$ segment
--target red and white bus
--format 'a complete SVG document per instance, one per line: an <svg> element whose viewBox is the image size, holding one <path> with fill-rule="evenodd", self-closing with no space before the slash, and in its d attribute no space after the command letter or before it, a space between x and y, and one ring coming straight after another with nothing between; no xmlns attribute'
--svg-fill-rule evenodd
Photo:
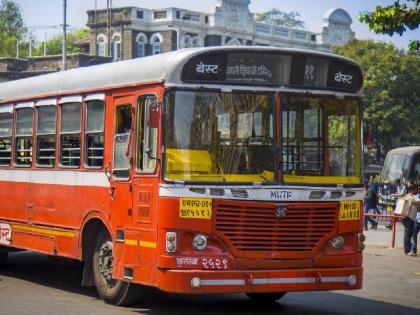
<svg viewBox="0 0 420 315"><path fill-rule="evenodd" d="M362 288L362 251L364 247L361 220L361 205L363 193L361 170L361 93L363 82L361 69L354 61L331 54L293 49L258 47L219 47L189 49L143 58L83 68L0 84L0 260L4 261L11 250L27 250L84 261L83 285L96 285L100 296L108 303L123 305L141 297L140 288L152 286L168 292L195 294L241 292L256 300L275 300L292 291L358 289Z"/></svg>

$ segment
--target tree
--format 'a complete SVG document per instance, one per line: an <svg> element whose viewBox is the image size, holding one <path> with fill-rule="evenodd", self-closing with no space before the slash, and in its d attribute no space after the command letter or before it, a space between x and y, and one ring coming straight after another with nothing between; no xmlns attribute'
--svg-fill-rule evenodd
<svg viewBox="0 0 420 315"><path fill-rule="evenodd" d="M392 36L396 33L401 36L408 29L413 30L419 27L420 23L420 0L406 0L411 6L401 2L403 0L397 0L393 5L385 6L386 7L378 6L376 7L374 12L364 12L359 15L358 19L363 23L368 24L369 28L376 33L385 34ZM420 40L410 41L409 49L413 50L420 50Z"/></svg>
<svg viewBox="0 0 420 315"><path fill-rule="evenodd" d="M284 12L277 9L272 9L272 10L260 13L257 14L256 19L259 22L263 22L269 24L278 25L287 27L298 28L305 28L305 23L301 20L299 20L300 14L297 12Z"/></svg>
<svg viewBox="0 0 420 315"><path fill-rule="evenodd" d="M11 0L3 0L0 5L0 56L14 56L16 49L17 41L21 41L26 33L26 29L19 6Z"/></svg>
<svg viewBox="0 0 420 315"><path fill-rule="evenodd" d="M72 31L67 33L67 53L76 53L80 52L80 48L75 46L75 42L76 42L87 37L92 33L87 29L83 29L79 30ZM47 53L49 55L57 55L62 54L62 43L63 35L59 34L46 41ZM40 42L38 46L34 51L34 55L43 55L43 47L44 43Z"/></svg>
<svg viewBox="0 0 420 315"><path fill-rule="evenodd" d="M343 46L337 47L335 52L353 59L362 66L364 73L364 102L365 106L364 119L370 127L374 143L374 149L375 155L372 162L381 162L387 151L393 148L409 145L415 145L420 143L419 123L420 119L420 52L407 52L397 49L394 45L370 40L358 40L354 39Z"/></svg>

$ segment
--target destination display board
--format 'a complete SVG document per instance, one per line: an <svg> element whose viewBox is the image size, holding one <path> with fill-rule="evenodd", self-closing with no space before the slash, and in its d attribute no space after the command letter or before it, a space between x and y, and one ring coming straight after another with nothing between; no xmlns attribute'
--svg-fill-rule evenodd
<svg viewBox="0 0 420 315"><path fill-rule="evenodd" d="M190 83L221 84L234 85L279 86L289 86L294 88L317 89L327 89L355 93L361 89L363 82L362 72L358 66L343 59L325 56L317 56L312 54L296 53L284 53L237 51L239 52L208 52L192 57L184 66L182 72L182 81Z"/></svg>

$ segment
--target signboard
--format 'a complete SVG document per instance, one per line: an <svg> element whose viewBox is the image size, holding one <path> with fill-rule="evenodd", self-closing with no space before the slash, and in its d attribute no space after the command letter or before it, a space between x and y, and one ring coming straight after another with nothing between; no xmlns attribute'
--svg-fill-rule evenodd
<svg viewBox="0 0 420 315"><path fill-rule="evenodd" d="M191 58L185 65L182 72L182 81L191 83L246 85L269 86L289 86L295 88L318 89L324 89L353 92L357 92L361 89L363 81L361 70L357 65L338 58L322 56L318 57L311 54L297 53L284 53L237 51L239 52L209 52L200 54Z"/></svg>

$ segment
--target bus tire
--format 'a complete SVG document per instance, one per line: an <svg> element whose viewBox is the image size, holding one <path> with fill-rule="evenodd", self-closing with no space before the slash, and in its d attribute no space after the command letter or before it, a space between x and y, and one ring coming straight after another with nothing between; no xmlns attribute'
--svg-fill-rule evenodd
<svg viewBox="0 0 420 315"><path fill-rule="evenodd" d="M4 265L7 259L8 255L8 253L0 253L0 265Z"/></svg>
<svg viewBox="0 0 420 315"><path fill-rule="evenodd" d="M102 230L98 235L95 242L93 257L92 261L93 265L94 280L99 296L107 303L114 305L120 306L133 304L135 302L140 298L141 292L141 287L121 280L114 279L112 278L113 250L112 240L110 236L106 231Z"/></svg>
<svg viewBox="0 0 420 315"><path fill-rule="evenodd" d="M271 303L276 301L280 299L286 295L286 292L276 292L272 293L247 293L245 294L249 297L248 298L255 302L260 303Z"/></svg>

